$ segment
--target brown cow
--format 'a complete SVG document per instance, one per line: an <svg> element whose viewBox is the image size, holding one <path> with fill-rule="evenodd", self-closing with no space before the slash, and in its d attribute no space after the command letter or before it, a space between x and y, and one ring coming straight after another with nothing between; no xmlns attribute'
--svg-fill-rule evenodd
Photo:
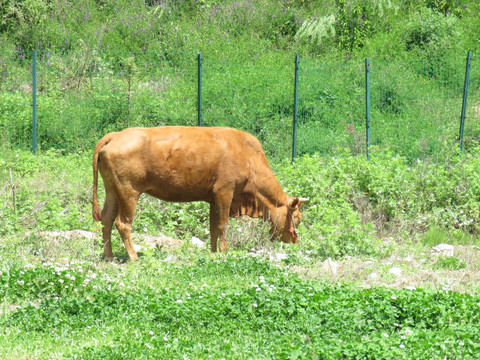
<svg viewBox="0 0 480 360"><path fill-rule="evenodd" d="M272 234L287 243L297 243L296 228L301 219L300 205L308 199L287 196L277 181L269 165L259 142L254 136L238 130L226 128L180 127L163 127L159 128L132 128L108 134L99 141L95 149L93 159L93 216L96 221L102 221L103 229L104 253L106 258L112 259L111 232L114 221L130 258L133 262L138 257L131 239L131 227L137 202L142 192L166 201L177 202L206 201L210 204L211 252L217 251L217 239L221 239L219 246L221 252L226 251L226 227L229 217L238 217L244 215L263 218L272 224ZM100 215L97 197L98 169L103 179L106 195L105 205Z"/></svg>

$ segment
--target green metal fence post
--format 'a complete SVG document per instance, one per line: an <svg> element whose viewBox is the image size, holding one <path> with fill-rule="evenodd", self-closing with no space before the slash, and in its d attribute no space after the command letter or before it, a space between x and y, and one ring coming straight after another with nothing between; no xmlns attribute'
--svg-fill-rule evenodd
<svg viewBox="0 0 480 360"><path fill-rule="evenodd" d="M365 59L365 63L366 85L366 145L367 159L370 160L370 153L369 149L370 145L370 68L370 61L369 59Z"/></svg>
<svg viewBox="0 0 480 360"><path fill-rule="evenodd" d="M36 101L37 89L37 75L36 66L37 50L34 50L32 54L32 149L34 153L37 151L37 105Z"/></svg>
<svg viewBox="0 0 480 360"><path fill-rule="evenodd" d="M197 101L198 122L198 126L203 126L202 115L202 53L198 53L197 64L198 80Z"/></svg>
<svg viewBox="0 0 480 360"><path fill-rule="evenodd" d="M472 51L467 52L466 68L464 86L462 105L460 125L459 138L459 147L461 152L463 152L463 142L464 132L465 118L467 102L469 82L470 71L472 56Z"/></svg>
<svg viewBox="0 0 480 360"><path fill-rule="evenodd" d="M294 100L294 108L293 129L292 152L292 162L293 162L296 156L297 138L297 131L298 109L298 92L299 70L299 55L296 55L295 60L295 67Z"/></svg>

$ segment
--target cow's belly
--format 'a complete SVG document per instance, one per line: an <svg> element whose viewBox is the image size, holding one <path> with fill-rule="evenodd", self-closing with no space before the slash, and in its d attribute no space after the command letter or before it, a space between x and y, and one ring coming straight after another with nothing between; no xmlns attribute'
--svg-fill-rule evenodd
<svg viewBox="0 0 480 360"><path fill-rule="evenodd" d="M208 189L196 186L173 186L170 184L163 186L155 186L154 188L150 188L145 191L144 192L159 199L166 201L173 202L183 202L202 201L213 202L213 195L211 189Z"/></svg>

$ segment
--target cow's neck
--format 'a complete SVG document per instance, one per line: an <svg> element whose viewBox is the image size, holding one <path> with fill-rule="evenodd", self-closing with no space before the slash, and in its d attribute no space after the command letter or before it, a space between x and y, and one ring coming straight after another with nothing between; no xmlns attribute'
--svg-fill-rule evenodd
<svg viewBox="0 0 480 360"><path fill-rule="evenodd" d="M265 157L251 167L254 172L255 195L257 200L262 204L263 212L263 218L272 224L272 229L277 229L281 226L282 218L286 213L285 208L287 205L287 196L278 182Z"/></svg>
<svg viewBox="0 0 480 360"><path fill-rule="evenodd" d="M258 187L257 198L259 202L263 204L264 212L264 219L274 223L273 225L277 225L276 223L279 222L284 209L287 205L287 196L276 179L273 175L267 179L262 183L267 185Z"/></svg>

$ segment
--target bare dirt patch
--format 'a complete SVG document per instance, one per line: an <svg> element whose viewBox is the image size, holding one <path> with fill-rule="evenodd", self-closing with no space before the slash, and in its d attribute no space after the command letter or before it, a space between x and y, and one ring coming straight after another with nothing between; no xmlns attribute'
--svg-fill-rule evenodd
<svg viewBox="0 0 480 360"><path fill-rule="evenodd" d="M334 283L354 283L363 288L370 288L382 286L399 289L412 289L420 288L439 289L458 292L480 293L480 248L476 246L459 246L453 246L453 256L442 256L427 248L418 254L405 252L401 255L397 254L384 259L379 259L356 257L347 257L338 261L332 260L301 266L294 266L290 268L303 277L313 279L325 279ZM333 266L327 262L333 262Z"/></svg>
<svg viewBox="0 0 480 360"><path fill-rule="evenodd" d="M101 247L102 241L101 233L81 230L71 230L67 231L43 231L37 232L31 231L26 233L22 240L23 245L22 247L24 251L42 258L76 258L95 255ZM153 249L158 246L164 249L172 248L181 246L184 242L164 235L155 236L144 234L133 234L132 238L138 251L141 251L145 248Z"/></svg>

